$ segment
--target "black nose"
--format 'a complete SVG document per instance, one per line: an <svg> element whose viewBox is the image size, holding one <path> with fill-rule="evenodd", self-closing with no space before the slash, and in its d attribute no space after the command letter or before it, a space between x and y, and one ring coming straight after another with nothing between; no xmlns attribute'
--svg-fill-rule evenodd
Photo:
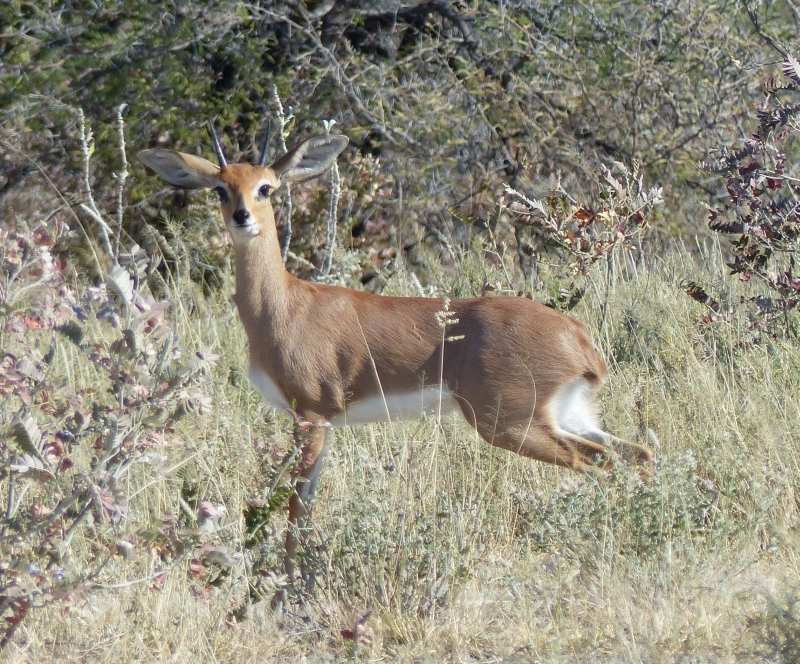
<svg viewBox="0 0 800 664"><path fill-rule="evenodd" d="M237 209L232 215L235 222L239 225L246 225L248 219L250 215L247 209L241 208L243 209Z"/></svg>

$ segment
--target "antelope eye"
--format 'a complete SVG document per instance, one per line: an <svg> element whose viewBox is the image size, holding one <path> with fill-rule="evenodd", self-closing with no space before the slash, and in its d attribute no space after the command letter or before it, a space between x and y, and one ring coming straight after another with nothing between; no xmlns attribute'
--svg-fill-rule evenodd
<svg viewBox="0 0 800 664"><path fill-rule="evenodd" d="M272 189L271 185L267 184L263 184L259 189L258 192L260 197L267 197L269 196Z"/></svg>
<svg viewBox="0 0 800 664"><path fill-rule="evenodd" d="M214 187L214 191L218 194L220 202L223 203L227 202L228 198L228 194L224 187L220 186Z"/></svg>

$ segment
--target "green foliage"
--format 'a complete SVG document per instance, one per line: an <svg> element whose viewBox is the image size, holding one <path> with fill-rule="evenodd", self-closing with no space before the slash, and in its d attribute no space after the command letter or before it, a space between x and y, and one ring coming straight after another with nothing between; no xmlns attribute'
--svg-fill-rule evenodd
<svg viewBox="0 0 800 664"><path fill-rule="evenodd" d="M713 145L727 144L752 103L748 84L758 58L746 18L733 0L665 4L648 0L627 3L605 0L577 3L424 3L395 10L363 2L313 6L273 0L255 5L238 1L155 4L138 0L97 5L17 2L1 9L3 67L0 71L0 146L7 161L8 194L30 177L32 156L62 191L75 189L70 168L78 148L73 109L82 108L96 125L98 172L118 171L118 153L112 148L113 110L125 102L131 152L156 145L209 154L204 122L215 117L232 159L252 158L266 118L277 110L272 89L294 109L297 138L320 132L322 119L336 119L340 130L351 137L353 152L382 158L379 168L390 203L377 213L364 214L361 200L340 200L351 239L374 250L378 270L390 265L400 235L406 252L420 239L417 221L436 242L449 233L438 212L455 203L477 219L488 214L503 183L538 198L553 174L575 198L588 195L596 180L590 175L611 157L631 164L638 157L645 178L663 187L668 212L658 223L674 234L695 226L700 197L694 164ZM141 217L150 225L163 210L183 221L186 197L142 199L154 193L155 184L135 170L128 197L135 207L124 230L141 246L147 246ZM324 207L312 206L298 216L295 253L318 266L323 262ZM763 7L762 24L773 32L788 19L787 9L771 2ZM360 166L342 166L344 183L358 179ZM470 232L459 222L453 239L462 243ZM98 199L113 181L97 177ZM297 260L290 265L301 272L309 266ZM224 259L205 264L224 269Z"/></svg>
<svg viewBox="0 0 800 664"><path fill-rule="evenodd" d="M692 452L677 457L660 456L656 474L645 481L628 470L619 470L599 485L586 481L566 482L552 494L516 495L520 518L517 531L539 550L572 555L583 565L595 566L606 556L662 557L672 548L691 544L712 551L716 547L725 547L745 529L753 529L766 522L774 505L763 503L764 513L750 516L749 522L732 506L732 498L700 469ZM725 478L722 487L739 486L747 479L743 475Z"/></svg>

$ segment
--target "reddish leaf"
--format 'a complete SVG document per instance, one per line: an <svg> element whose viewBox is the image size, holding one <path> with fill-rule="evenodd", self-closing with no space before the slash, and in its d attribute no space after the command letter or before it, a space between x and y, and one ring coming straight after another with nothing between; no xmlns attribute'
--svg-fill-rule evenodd
<svg viewBox="0 0 800 664"><path fill-rule="evenodd" d="M199 559L195 558L191 560L189 566L189 570L192 575L197 578L201 578L205 577L207 571L205 566Z"/></svg>

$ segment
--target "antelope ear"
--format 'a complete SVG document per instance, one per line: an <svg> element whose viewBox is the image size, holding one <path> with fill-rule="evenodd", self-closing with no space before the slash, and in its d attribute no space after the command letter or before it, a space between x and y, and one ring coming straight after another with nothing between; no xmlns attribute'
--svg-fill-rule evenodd
<svg viewBox="0 0 800 664"><path fill-rule="evenodd" d="M219 178L219 167L200 157L195 156L171 150L153 149L143 151L138 154L141 161L151 168L164 180L174 187L186 189L214 188Z"/></svg>
<svg viewBox="0 0 800 664"><path fill-rule="evenodd" d="M340 135L321 135L309 139L297 145L276 161L271 167L279 179L283 182L300 182L309 180L322 174L332 166L336 158L347 145L349 141L347 137Z"/></svg>

